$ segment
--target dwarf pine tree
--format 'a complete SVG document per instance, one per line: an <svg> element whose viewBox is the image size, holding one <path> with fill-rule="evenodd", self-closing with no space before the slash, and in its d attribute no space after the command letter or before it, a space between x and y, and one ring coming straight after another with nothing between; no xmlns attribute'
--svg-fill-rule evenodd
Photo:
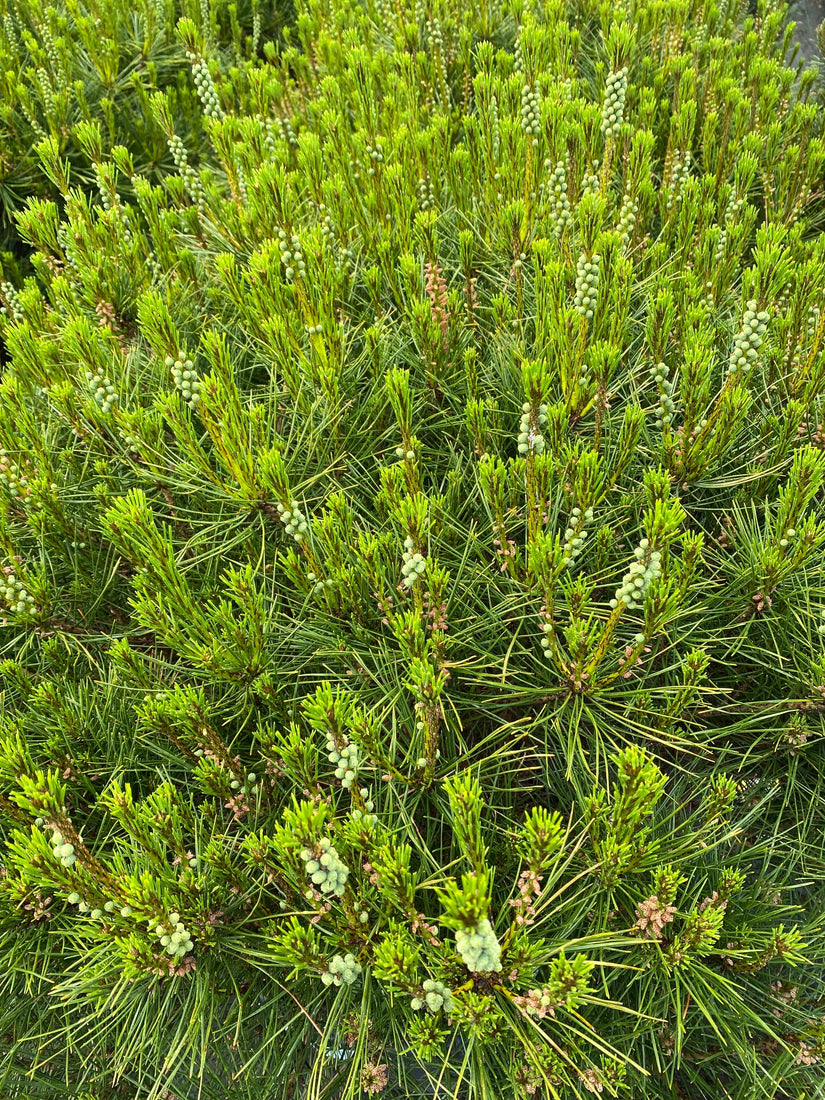
<svg viewBox="0 0 825 1100"><path fill-rule="evenodd" d="M825 272L823 115L815 70L791 63L784 4L761 0L750 15L737 0L515 0L265 4L199 0L57 0L52 7L0 0L3 370L0 380L0 1095L38 1100L270 1100L387 1097L794 1100L817 1095L825 1062L823 789L825 688Z"/></svg>

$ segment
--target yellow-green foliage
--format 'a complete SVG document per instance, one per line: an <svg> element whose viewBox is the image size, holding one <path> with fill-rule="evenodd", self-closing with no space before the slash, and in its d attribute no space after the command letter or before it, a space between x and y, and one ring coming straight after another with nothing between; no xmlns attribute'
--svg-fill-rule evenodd
<svg viewBox="0 0 825 1100"><path fill-rule="evenodd" d="M20 0L3 6L1 153L10 251L0 286L5 371L0 382L0 833L0 1094L11 1097L184 1098L456 1097L799 1098L815 1095L823 1066L823 821L825 361L822 110L814 72L785 68L784 7L764 0L750 16L729 0L397 2L262 4L62 3L47 11Z"/></svg>

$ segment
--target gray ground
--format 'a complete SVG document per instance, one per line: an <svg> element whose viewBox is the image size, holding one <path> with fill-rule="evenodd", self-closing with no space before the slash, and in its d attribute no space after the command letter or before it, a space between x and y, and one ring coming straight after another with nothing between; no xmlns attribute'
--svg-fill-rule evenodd
<svg viewBox="0 0 825 1100"><path fill-rule="evenodd" d="M801 57L808 61L821 57L816 40L816 27L825 20L825 0L797 0L791 3L788 19L796 24L794 35L794 41L799 43Z"/></svg>

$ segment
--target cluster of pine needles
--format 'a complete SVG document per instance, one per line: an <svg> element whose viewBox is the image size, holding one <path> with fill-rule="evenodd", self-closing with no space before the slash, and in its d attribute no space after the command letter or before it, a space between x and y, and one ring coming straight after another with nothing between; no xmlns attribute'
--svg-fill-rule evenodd
<svg viewBox="0 0 825 1100"><path fill-rule="evenodd" d="M598 1095L636 1100L815 1100L825 1065L825 495L825 143L818 69L796 59L784 3L729 0L270 0L0 0L0 1095L9 1100L425 1100L564 1100Z"/></svg>

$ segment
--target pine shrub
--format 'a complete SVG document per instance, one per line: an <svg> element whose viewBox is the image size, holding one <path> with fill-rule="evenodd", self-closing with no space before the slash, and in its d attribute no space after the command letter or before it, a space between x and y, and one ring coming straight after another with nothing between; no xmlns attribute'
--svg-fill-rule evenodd
<svg viewBox="0 0 825 1100"><path fill-rule="evenodd" d="M8 363L0 381L0 829L0 1092L4 1097L193 1100L387 1097L798 1100L818 1094L825 1057L823 831L825 356L822 109L813 71L789 66L784 5L765 0L748 16L737 0L597 0L299 3L294 14L261 5L69 2L44 11L11 0L3 7L3 80L33 106L16 132L6 112L3 159L27 148L0 326ZM66 83L46 96L40 70ZM98 65L119 50L108 86Z"/></svg>
<svg viewBox="0 0 825 1100"><path fill-rule="evenodd" d="M91 145L83 123L103 125L107 155L116 144L128 148L140 172L156 180L175 168L164 131L152 108L151 96L163 88L168 93L177 131L184 134L196 157L208 149L201 104L192 75L184 68L175 23L180 14L196 18L218 59L227 66L254 55L266 36L278 42L285 12L272 5L265 13L258 0L232 9L224 0L169 2L165 0L94 0L90 3L64 2L48 5L22 0L0 0L0 245L8 250L6 266L25 258L17 253L13 216L33 194L56 197L65 172L68 182L96 192L105 205L115 189L132 197L127 179L114 182L103 163L102 147Z"/></svg>

